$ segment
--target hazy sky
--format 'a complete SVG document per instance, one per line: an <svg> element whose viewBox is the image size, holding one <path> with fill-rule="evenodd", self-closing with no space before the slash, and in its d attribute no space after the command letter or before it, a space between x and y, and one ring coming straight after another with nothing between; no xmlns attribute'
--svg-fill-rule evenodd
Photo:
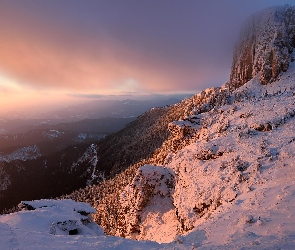
<svg viewBox="0 0 295 250"><path fill-rule="evenodd" d="M25 106L33 104L39 106L41 102L45 104L56 104L63 101L106 95L129 95L183 93L195 93L207 87L220 86L229 78L233 49L243 22L252 13L269 6L288 3L295 6L295 1L271 0L0 0L0 110L7 110L18 105Z"/></svg>

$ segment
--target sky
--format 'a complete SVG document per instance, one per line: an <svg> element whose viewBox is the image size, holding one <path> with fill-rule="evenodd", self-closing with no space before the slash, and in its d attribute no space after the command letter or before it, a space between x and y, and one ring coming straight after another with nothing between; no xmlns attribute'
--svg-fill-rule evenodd
<svg viewBox="0 0 295 250"><path fill-rule="evenodd" d="M229 79L233 50L238 37L240 28L247 17L255 12L268 6L286 4L295 5L295 1L271 0L123 0L0 0L0 112L29 107L38 108L97 98L121 98L141 96L165 95L181 93L197 93L205 88L220 86Z"/></svg>

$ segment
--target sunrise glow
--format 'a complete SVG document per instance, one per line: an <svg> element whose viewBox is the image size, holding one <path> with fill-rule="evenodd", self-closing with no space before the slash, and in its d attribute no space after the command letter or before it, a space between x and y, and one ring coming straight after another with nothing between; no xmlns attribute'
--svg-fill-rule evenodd
<svg viewBox="0 0 295 250"><path fill-rule="evenodd" d="M169 8L164 4L158 4L156 12L153 4L148 1L141 2L119 1L90 1L86 3L82 1L45 1L38 2L27 0L25 1L5 1L1 3L0 16L1 37L0 42L0 105L2 111L26 107L50 105L58 100L64 102L76 97L124 96L129 95L133 96L158 94L165 95L169 93L196 93L207 87L221 86L228 78L232 56L232 50L238 36L238 29L248 14L270 3L260 3L252 6L235 1L223 3L216 1L214 10L210 2L182 3L181 7L176 3L169 3Z"/></svg>

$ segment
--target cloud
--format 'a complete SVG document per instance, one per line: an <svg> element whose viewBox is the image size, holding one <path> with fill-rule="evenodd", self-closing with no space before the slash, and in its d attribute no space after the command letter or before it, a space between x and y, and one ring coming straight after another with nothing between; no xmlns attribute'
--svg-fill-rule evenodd
<svg viewBox="0 0 295 250"><path fill-rule="evenodd" d="M151 16L154 7L150 4L148 9L131 15L122 4L119 4L124 11L119 13L119 18L98 27L91 27L91 21L82 19L81 22L86 22L86 32L79 24L76 30L68 29L69 25L65 20L59 20L60 25L52 20L53 16L48 14L47 19L38 14L32 12L36 7L29 11L29 6L14 6L1 17L5 20L0 27L5 33L5 38L0 40L0 67L5 73L14 77L21 84L28 85L41 89L58 89L62 90L73 89L105 94L125 90L128 79L133 79L138 83L134 87L146 92L184 91L195 90L207 84L221 84L217 80L221 75L226 76L222 71L215 68L212 72L216 75L216 79L206 80L207 69L209 54L195 52L198 46L192 47L191 37L185 37L187 33L179 33L181 28L185 27L184 23L175 28L167 23L171 21L173 25L177 25L178 20L172 18L176 5L169 13L165 20L161 20L161 12L155 15L155 21ZM165 11L166 5L160 4L160 11ZM122 26L117 22L122 20ZM99 32L100 28L106 32ZM10 19L12 15L16 19ZM73 23L80 21L75 19Z"/></svg>
<svg viewBox="0 0 295 250"><path fill-rule="evenodd" d="M0 47L0 70L12 77L21 85L42 90L52 90L77 93L83 93L87 96L97 96L125 92L155 93L199 91L206 87L222 85L229 77L233 47L241 24L248 15L258 9L280 1L235 1L231 0L219 1L183 1L179 2L163 1L94 1L90 0L60 1L5 1L0 10L0 30L1 34Z"/></svg>
<svg viewBox="0 0 295 250"><path fill-rule="evenodd" d="M96 91L105 94L113 91L126 90L126 88L139 88L146 91L159 91L178 90L185 87L190 88L197 80L201 80L204 75L204 70L201 66L197 69L192 65L191 69L179 67L178 62L167 62L157 56L142 55L141 52L135 52L127 48L121 48L120 45L112 44L104 44L94 45L85 41L81 41L79 46L69 46L52 42L48 44L41 41L36 37L22 36L21 44L15 36L7 36L11 39L4 39L0 41L0 46L5 49L0 51L0 64L1 68L6 74L11 75L24 85L30 85L36 88L45 89L73 89L89 91ZM138 84L131 86L125 84L130 79L134 79Z"/></svg>
<svg viewBox="0 0 295 250"><path fill-rule="evenodd" d="M83 98L96 99L104 98L105 97L104 95L94 94L80 94L76 93L78 94L67 94L70 96L79 98Z"/></svg>

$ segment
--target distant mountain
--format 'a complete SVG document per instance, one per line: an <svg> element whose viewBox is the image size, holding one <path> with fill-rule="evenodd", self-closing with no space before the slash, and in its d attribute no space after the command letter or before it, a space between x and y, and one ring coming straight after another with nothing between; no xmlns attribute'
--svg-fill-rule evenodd
<svg viewBox="0 0 295 250"><path fill-rule="evenodd" d="M97 100L91 101L81 104L75 106L71 106L67 108L56 110L42 114L40 114L34 118L53 119L59 119L67 121L74 121L86 119L95 119L108 117L121 118L127 118L136 117L140 115L146 111L154 107L161 107L167 105L171 105L176 103L181 100L174 98L160 98L162 99L140 100L133 100L129 99L123 100Z"/></svg>
<svg viewBox="0 0 295 250"><path fill-rule="evenodd" d="M136 118L102 118L100 119L90 119L74 122L57 124L55 125L43 124L33 127L34 129L27 132L14 134L0 134L0 159L6 156L13 154L23 148L32 147L37 147L40 155L48 155L66 148L68 146L80 143L89 143L96 142L107 135L118 131Z"/></svg>
<svg viewBox="0 0 295 250"><path fill-rule="evenodd" d="M70 123L85 120L91 120L115 118L126 119L133 119L145 112L154 107L161 107L174 104L180 101L180 99L162 97L162 98L147 100L101 100L91 101L81 104L64 108L56 109L37 114L28 112L20 114L10 115L6 117L1 117L0 122L0 134L13 134L22 133L37 129L41 126L49 126L64 123Z"/></svg>

